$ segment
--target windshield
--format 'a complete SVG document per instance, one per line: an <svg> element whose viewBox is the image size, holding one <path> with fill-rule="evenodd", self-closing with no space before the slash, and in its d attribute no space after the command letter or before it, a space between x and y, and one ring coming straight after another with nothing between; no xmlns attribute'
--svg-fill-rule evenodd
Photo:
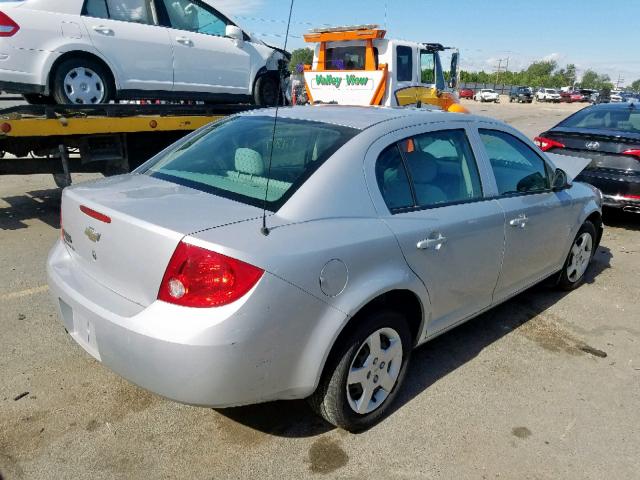
<svg viewBox="0 0 640 480"><path fill-rule="evenodd" d="M144 165L139 172L244 203L262 207L268 184L267 209L275 212L304 183L319 166L359 131L352 128L317 122L279 118L274 133L274 118L266 116L238 116L206 127L152 163Z"/></svg>
<svg viewBox="0 0 640 480"><path fill-rule="evenodd" d="M601 108L597 109L586 109L578 112L565 120L557 126L561 127L580 128L602 130L613 130L634 133L640 133L640 111L635 109L627 108L606 108L604 109Z"/></svg>

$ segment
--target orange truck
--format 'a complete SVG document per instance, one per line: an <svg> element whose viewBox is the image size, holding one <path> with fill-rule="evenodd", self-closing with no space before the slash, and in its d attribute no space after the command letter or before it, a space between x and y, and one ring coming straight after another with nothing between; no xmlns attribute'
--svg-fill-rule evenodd
<svg viewBox="0 0 640 480"><path fill-rule="evenodd" d="M447 111L469 113L460 103L455 91L458 83L459 51L436 43L420 43L386 38L386 31L375 25L362 25L313 30L304 36L306 42L315 44L313 64L304 66L304 77L307 96L311 103L333 103L351 105L414 106L426 104L437 106ZM450 71L444 74L440 53L446 50L452 50Z"/></svg>

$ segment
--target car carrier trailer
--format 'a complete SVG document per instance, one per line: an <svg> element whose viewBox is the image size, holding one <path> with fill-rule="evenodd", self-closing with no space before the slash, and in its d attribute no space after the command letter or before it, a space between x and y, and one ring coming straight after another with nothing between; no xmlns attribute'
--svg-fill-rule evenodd
<svg viewBox="0 0 640 480"><path fill-rule="evenodd" d="M0 110L0 151L5 152L0 161L0 175L14 174L34 174L51 173L59 186L65 186L71 183L70 173L78 172L98 172L108 175L128 172L188 133L223 117L258 107L251 105L178 105L173 104L153 105L121 104L106 104L100 105L16 106Z"/></svg>

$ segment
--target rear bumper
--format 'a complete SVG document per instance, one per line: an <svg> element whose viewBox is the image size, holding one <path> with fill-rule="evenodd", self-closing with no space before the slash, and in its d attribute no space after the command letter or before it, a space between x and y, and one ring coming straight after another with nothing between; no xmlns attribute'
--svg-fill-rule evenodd
<svg viewBox="0 0 640 480"><path fill-rule="evenodd" d="M628 196L640 196L640 175L629 175L613 173L609 170L599 169L591 169L582 171L576 180L588 183L598 188L603 194L603 202L605 206L617 208L623 208L627 206L640 206L640 199L628 198Z"/></svg>
<svg viewBox="0 0 640 480"><path fill-rule="evenodd" d="M327 340L311 339L316 323L328 322L341 326L345 315L297 288L266 272L253 291L240 300L228 306L211 309L190 309L157 301L144 308L110 291L76 269L66 249L59 240L51 251L47 264L48 281L58 312L65 328L79 345L110 369L137 385L173 400L190 404L215 407L227 407L281 399L304 398L312 393L318 380L325 356L321 348L313 355L308 345L327 345Z"/></svg>

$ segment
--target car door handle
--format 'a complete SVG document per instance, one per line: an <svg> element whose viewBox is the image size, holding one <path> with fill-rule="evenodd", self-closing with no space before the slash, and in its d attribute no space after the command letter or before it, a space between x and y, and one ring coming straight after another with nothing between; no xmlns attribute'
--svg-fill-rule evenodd
<svg viewBox="0 0 640 480"><path fill-rule="evenodd" d="M109 36L113 36L115 32L111 29L105 26L101 25L97 25L92 27L94 31L103 35Z"/></svg>
<svg viewBox="0 0 640 480"><path fill-rule="evenodd" d="M527 223L528 223L528 219L525 214L522 214L517 217L509 221L509 225L513 227L516 227L525 228Z"/></svg>
<svg viewBox="0 0 640 480"><path fill-rule="evenodd" d="M443 245L447 242L447 238L440 233L439 232L437 238L429 238L419 241L416 246L418 249L423 250L432 249L437 251L441 249Z"/></svg>
<svg viewBox="0 0 640 480"><path fill-rule="evenodd" d="M185 37L177 37L176 39L177 43L190 47L194 45L193 41L189 38Z"/></svg>

